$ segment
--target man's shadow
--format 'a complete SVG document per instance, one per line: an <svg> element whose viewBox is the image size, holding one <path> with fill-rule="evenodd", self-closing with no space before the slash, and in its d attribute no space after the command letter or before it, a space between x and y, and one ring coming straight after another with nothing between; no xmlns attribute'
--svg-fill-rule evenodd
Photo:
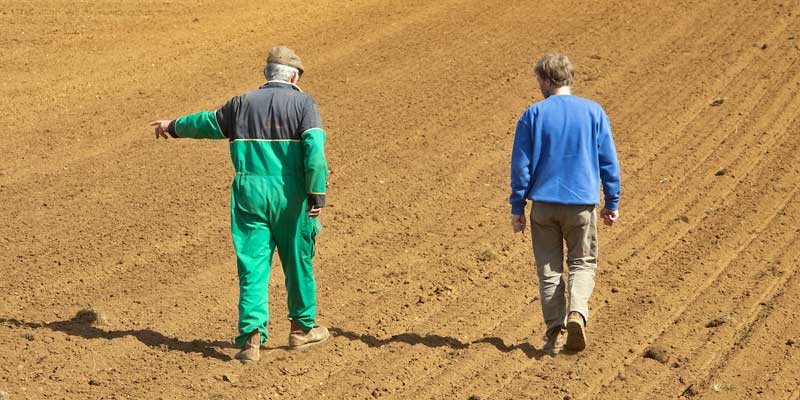
<svg viewBox="0 0 800 400"><path fill-rule="evenodd" d="M386 339L379 339L372 335L364 334L360 334L334 327L329 329L334 337L343 337L353 341L360 341L372 348L379 348L392 343L405 343L411 345L416 345L420 344L431 348L442 347L448 347L455 350L465 349L478 344L488 344L493 346L498 350L504 353L520 350L530 358L539 360L547 353L526 342L514 345L506 345L502 339L497 337L490 337L478 339L471 342L464 343L455 338L433 334L423 336L415 333L402 333Z"/></svg>
<svg viewBox="0 0 800 400"><path fill-rule="evenodd" d="M221 352L216 348L235 348L233 343L225 341L208 341L202 340L184 341L166 336L150 329L128 330L105 330L76 319L43 323L24 322L16 319L6 318L0 318L0 323L18 328L47 329L86 339L95 339L99 338L110 340L128 336L134 337L142 343L153 348L165 348L172 351L180 351L186 353L195 353L207 358L213 358L225 361L230 361L231 357ZM478 344L490 344L503 353L519 350L532 359L540 359L547 353L526 342L507 346L502 339L497 337L487 337L465 343L455 338L433 334L423 336L415 333L402 333L386 339L379 339L373 335L357 333L334 327L329 330L334 337L341 337L354 341L360 341L372 348L379 348L394 343L405 343L411 345L423 345L431 348L446 347L456 350L465 349ZM280 350L287 347L280 345Z"/></svg>
<svg viewBox="0 0 800 400"><path fill-rule="evenodd" d="M167 337L160 333L149 329L129 330L106 330L75 320L58 321L47 323L41 323L23 322L16 319L0 318L0 323L20 328L40 329L44 328L74 336L90 339L100 338L109 340L132 335L142 343L153 348L165 348L172 351L180 351L186 353L195 353L207 358L213 358L228 362L232 358L215 348L234 348L231 342L195 340L191 341L182 341L176 338Z"/></svg>

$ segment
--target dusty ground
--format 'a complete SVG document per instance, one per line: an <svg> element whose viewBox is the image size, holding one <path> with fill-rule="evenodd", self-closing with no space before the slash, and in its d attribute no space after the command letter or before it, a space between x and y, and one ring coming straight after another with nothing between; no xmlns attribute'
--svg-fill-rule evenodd
<svg viewBox="0 0 800 400"><path fill-rule="evenodd" d="M4 128L0 149L0 389L12 399L334 398L649 399L653 398L796 399L800 396L800 282L796 261L800 246L800 43L800 1L645 0L620 4L614 1L412 1L282 2L0 0L0 122ZM337 335L326 347L299 355L285 350L288 327L280 267L273 268L271 342L257 365L233 363L237 291L234 256L228 233L230 164L224 141L154 141L146 122L216 107L232 96L258 86L267 48L280 42L295 47L309 68L300 85L317 99L329 132L330 208L325 211L317 261L321 319ZM542 356L543 331L529 241L509 233L508 164L515 121L527 105L540 99L530 66L542 52L561 49L570 55L578 69L576 93L602 103L610 115L623 167L622 221L612 229L601 228L601 257L587 352L578 355ZM102 312L108 321L95 327L69 321L78 310L89 307Z"/></svg>

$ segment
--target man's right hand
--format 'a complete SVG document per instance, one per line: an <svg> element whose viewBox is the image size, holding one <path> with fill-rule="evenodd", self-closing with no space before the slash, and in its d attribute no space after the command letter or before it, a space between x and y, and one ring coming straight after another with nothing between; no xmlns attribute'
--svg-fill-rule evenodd
<svg viewBox="0 0 800 400"><path fill-rule="evenodd" d="M156 140L160 137L168 140L170 136L168 132L168 127L172 120L157 120L150 122L150 126L153 126L155 134Z"/></svg>
<svg viewBox="0 0 800 400"><path fill-rule="evenodd" d="M605 224L609 226L613 226L613 225L618 218L619 216L619 211L617 210L613 210L613 211L606 208L603 208L600 212L600 216L603 220Z"/></svg>
<svg viewBox="0 0 800 400"><path fill-rule="evenodd" d="M322 207L318 207L310 205L307 206L307 210L309 218L317 218L320 214L322 210Z"/></svg>

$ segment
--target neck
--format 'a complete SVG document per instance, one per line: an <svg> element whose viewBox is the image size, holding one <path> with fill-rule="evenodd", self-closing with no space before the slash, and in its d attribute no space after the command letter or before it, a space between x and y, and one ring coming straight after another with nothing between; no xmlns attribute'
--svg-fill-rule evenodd
<svg viewBox="0 0 800 400"><path fill-rule="evenodd" d="M552 91L551 95L570 95L571 93L571 88L568 86L562 86Z"/></svg>

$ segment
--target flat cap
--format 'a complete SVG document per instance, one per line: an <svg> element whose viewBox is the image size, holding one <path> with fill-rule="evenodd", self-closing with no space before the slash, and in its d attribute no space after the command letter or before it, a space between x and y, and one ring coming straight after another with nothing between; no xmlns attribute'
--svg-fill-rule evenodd
<svg viewBox="0 0 800 400"><path fill-rule="evenodd" d="M293 50L285 46L275 46L270 49L267 60L267 63L283 64L295 68L299 70L301 74L304 72L304 68L301 59L297 56Z"/></svg>

